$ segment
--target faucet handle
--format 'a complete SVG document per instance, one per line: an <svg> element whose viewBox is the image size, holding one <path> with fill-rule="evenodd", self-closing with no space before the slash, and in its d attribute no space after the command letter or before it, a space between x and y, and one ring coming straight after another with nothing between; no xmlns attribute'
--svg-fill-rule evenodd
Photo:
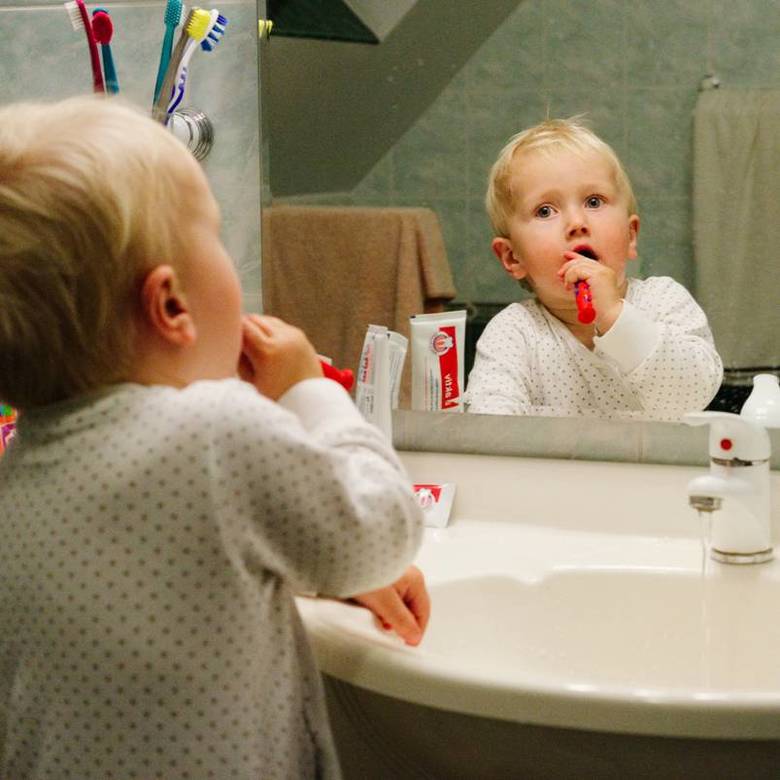
<svg viewBox="0 0 780 780"><path fill-rule="evenodd" d="M724 412L703 411L699 412L689 412L682 417L682 422L694 426L710 424L709 445L710 458L747 461L762 461L768 459L771 453L771 445L767 431L761 426L736 414Z"/></svg>

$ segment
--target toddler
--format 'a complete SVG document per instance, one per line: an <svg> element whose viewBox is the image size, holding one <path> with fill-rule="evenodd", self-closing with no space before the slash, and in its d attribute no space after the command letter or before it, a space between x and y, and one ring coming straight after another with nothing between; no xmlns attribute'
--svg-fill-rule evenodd
<svg viewBox="0 0 780 780"><path fill-rule="evenodd" d="M630 182L613 150L577 120L548 120L513 137L501 152L490 173L486 203L496 236L490 246L507 273L535 293L535 298L511 304L490 321L479 341L466 395L469 412L558 416L581 415L677 420L684 412L703 409L717 392L722 376L722 363L716 351L705 314L684 287L669 277L626 278L626 262L636 258L639 220ZM596 316L590 324L579 322L574 289L579 281L588 283Z"/></svg>
<svg viewBox="0 0 780 780"><path fill-rule="evenodd" d="M0 398L21 410L16 438L0 461L0 778L144 778L310 778L339 776L318 675L293 598L299 592L355 597L412 644L419 642L429 612L420 572L409 565L421 540L422 520L401 464L378 430L364 421L341 386L323 378L316 353L301 332L272 317L241 316L239 279L219 237L220 215L202 170L183 146L152 120L113 99L77 98L50 105L20 104L0 109Z"/></svg>

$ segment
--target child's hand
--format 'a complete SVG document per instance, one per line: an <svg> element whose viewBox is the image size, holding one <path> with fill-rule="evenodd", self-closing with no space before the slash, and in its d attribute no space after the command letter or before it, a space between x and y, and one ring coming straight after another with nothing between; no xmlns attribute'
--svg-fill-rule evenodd
<svg viewBox="0 0 780 780"><path fill-rule="evenodd" d="M258 391L275 401L294 385L303 380L323 376L319 359L313 347L301 330L275 317L250 314L243 317L243 334L242 353L239 366L239 374L242 379L254 385Z"/></svg>
<svg viewBox="0 0 780 780"><path fill-rule="evenodd" d="M557 273L574 297L575 282L582 280L587 282L591 291L593 307L596 313L595 324L597 331L602 334L607 332L612 326L622 311L622 296L617 277L613 269L595 260L571 251L563 253L567 261L561 267Z"/></svg>
<svg viewBox="0 0 780 780"><path fill-rule="evenodd" d="M353 597L353 601L369 609L377 618L386 630L393 629L409 645L418 645L422 638L430 616L430 600L425 584L422 572L415 566L410 566L394 584L381 589Z"/></svg>

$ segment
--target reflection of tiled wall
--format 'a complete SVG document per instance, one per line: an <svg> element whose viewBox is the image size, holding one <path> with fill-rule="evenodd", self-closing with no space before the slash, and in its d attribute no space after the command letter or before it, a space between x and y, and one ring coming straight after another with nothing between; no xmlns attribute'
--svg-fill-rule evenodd
<svg viewBox="0 0 780 780"><path fill-rule="evenodd" d="M711 66L725 85L780 87L780 11L775 0L523 0L502 26L487 40L423 116L384 157L351 195L352 202L428 205L440 214L461 300L505 302L517 298L517 285L505 276L489 250L489 230L482 203L487 172L502 144L511 134L546 117L587 112L595 130L614 146L627 168L638 197L642 222L639 242L641 275L669 274L688 286L692 281L691 177L692 161L692 114L700 81Z"/></svg>
<svg viewBox="0 0 780 780"><path fill-rule="evenodd" d="M255 0L219 0L214 3L229 20L227 32L218 48L212 53L197 52L191 64L187 103L204 111L215 125L215 146L204 165L223 213L223 237L242 274L246 308L258 309L260 300L259 233L260 192L257 87L257 29ZM91 74L84 32L74 32L62 2L51 0L0 0L0 103L5 104L22 99L54 99L91 91ZM163 31L164 0L126 0L122 2L102 0L96 4L109 10L116 29L112 48L123 96L142 106L151 106ZM96 3L86 4L91 11Z"/></svg>

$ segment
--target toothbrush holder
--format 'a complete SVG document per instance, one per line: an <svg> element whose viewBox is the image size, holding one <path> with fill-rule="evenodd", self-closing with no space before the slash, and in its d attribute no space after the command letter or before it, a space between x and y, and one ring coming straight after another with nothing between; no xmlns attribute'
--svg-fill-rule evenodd
<svg viewBox="0 0 780 780"><path fill-rule="evenodd" d="M187 146L197 160L202 161L209 155L214 143L214 131L213 124L204 112L191 108L185 108L174 111L171 116L168 126L171 132Z"/></svg>

